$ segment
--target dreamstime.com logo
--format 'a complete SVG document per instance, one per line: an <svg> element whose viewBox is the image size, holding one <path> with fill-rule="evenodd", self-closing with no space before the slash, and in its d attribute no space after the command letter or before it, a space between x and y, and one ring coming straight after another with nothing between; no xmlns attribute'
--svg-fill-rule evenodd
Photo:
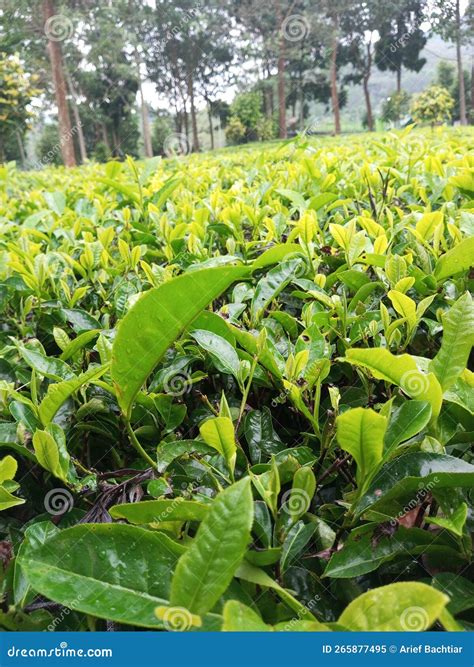
<svg viewBox="0 0 474 667"><path fill-rule="evenodd" d="M86 649L80 648L69 648L67 642L61 642L59 646L52 648L17 648L13 645L7 649L7 656L14 658L93 658L112 658L113 654L112 649L108 648L90 648Z"/></svg>
<svg viewBox="0 0 474 667"><path fill-rule="evenodd" d="M64 40L70 38L73 32L73 25L71 20L67 17L60 14L51 16L47 19L44 25L44 31L47 38L54 42L59 42Z"/></svg>

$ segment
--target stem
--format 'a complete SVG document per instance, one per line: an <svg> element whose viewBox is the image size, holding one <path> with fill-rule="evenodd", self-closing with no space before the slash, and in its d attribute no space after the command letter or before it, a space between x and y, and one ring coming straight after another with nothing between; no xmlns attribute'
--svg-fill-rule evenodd
<svg viewBox="0 0 474 667"><path fill-rule="evenodd" d="M126 421L126 426L127 430L131 443L139 455L150 465L155 469L158 470L157 464L147 453L143 448L139 442L127 418Z"/></svg>
<svg viewBox="0 0 474 667"><path fill-rule="evenodd" d="M240 408L239 415L236 425L235 430L237 432L239 426L244 412L247 401L248 396L253 379L254 374L258 360L258 355L255 355L253 359L252 365L250 371L247 383L244 389Z"/></svg>

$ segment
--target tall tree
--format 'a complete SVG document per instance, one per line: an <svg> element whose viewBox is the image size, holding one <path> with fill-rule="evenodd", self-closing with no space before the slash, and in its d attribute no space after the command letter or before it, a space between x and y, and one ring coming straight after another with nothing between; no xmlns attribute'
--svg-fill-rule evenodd
<svg viewBox="0 0 474 667"><path fill-rule="evenodd" d="M63 59L61 45L61 41L54 37L52 30L48 28L57 16L53 0L43 0L42 5L44 24L45 22L45 34L47 37L47 46L48 54L51 65L51 70L58 112L58 121L60 133L60 144L63 160L66 167L71 167L76 166L76 162L72 129L70 120L67 96L67 88L64 71Z"/></svg>
<svg viewBox="0 0 474 667"><path fill-rule="evenodd" d="M448 41L454 42L456 49L457 73L458 78L459 100L459 115L461 125L467 125L466 100L466 95L463 66L462 49L463 44L468 42L472 37L472 24L468 21L463 21L463 17L461 13L460 0L434 0L433 10L431 16L432 29L444 39ZM467 19L472 11L472 2L464 17Z"/></svg>
<svg viewBox="0 0 474 667"><path fill-rule="evenodd" d="M420 58L420 53L427 41L427 36L422 27L425 18L426 0L391 0L391 3L383 3L383 11L379 13L378 30L380 39L375 43L375 63L381 71L391 71L396 73L396 86L397 92L401 92L402 71L404 67L412 71L419 72L426 62L426 58Z"/></svg>
<svg viewBox="0 0 474 667"><path fill-rule="evenodd" d="M369 85L374 57L374 46L377 28L380 22L383 6L379 0L356 0L342 16L342 28L345 39L344 46L346 53L346 60L352 64L352 74L346 75L345 80L352 83L362 83L366 108L367 126L370 132L374 130L374 120Z"/></svg>

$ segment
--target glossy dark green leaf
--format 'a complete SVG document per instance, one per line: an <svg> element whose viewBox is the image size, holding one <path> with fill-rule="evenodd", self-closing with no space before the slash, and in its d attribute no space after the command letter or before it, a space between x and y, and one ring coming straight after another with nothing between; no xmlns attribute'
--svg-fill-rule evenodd
<svg viewBox="0 0 474 667"><path fill-rule="evenodd" d="M185 331L196 316L213 300L229 287L233 282L242 278L247 274L248 270L241 267L218 267L181 275L145 293L131 309L121 322L113 345L111 373L116 387L119 403L124 413L129 414L133 400L150 373L176 339Z"/></svg>
<svg viewBox="0 0 474 667"><path fill-rule="evenodd" d="M430 490L446 488L471 488L474 484L474 466L461 459L446 455L419 452L404 455L384 465L371 482L370 487L354 508L357 515L370 508L390 517L405 513L404 509L421 489Z"/></svg>
<svg viewBox="0 0 474 667"><path fill-rule="evenodd" d="M149 500L136 503L126 503L113 506L109 511L112 517L118 519L126 519L129 523L138 524L158 523L170 521L201 521L207 516L210 506L196 501L189 501L179 497L174 499Z"/></svg>
<svg viewBox="0 0 474 667"><path fill-rule="evenodd" d="M288 569L298 558L301 553L313 536L317 527L313 523L305 524L301 521L298 521L289 531L283 544L281 559L281 568L282 572Z"/></svg>
<svg viewBox="0 0 474 667"><path fill-rule="evenodd" d="M63 530L35 549L30 549L21 560L21 566L31 585L38 593L69 608L99 617L137 626L155 628L163 625L155 615L155 608L166 603L169 593L172 572L185 549L161 533L148 531L135 526L112 524L84 524Z"/></svg>
<svg viewBox="0 0 474 667"><path fill-rule="evenodd" d="M158 472L163 473L174 460L185 455L191 455L195 453L199 455L206 455L215 453L214 449L203 442L198 440L177 440L179 441L168 442L164 442L159 445L157 449Z"/></svg>
<svg viewBox="0 0 474 667"><path fill-rule="evenodd" d="M385 535L381 533L377 534L377 524L370 524L358 529L354 529L344 544L342 549L333 554L324 572L325 577L348 579L366 574L377 569L384 563L392 560L397 557L416 556L426 553L439 555L453 565L462 563L462 559L456 549L456 543L419 528L406 528L402 526L394 526L393 534Z"/></svg>
<svg viewBox="0 0 474 667"><path fill-rule="evenodd" d="M226 590L243 558L250 539L250 531L253 519L253 503L250 485L250 479L246 478L234 484L220 493L214 501L209 512L199 527L197 534L188 550L180 559L173 578L170 601L171 605L184 607L193 613L202 615L211 610L221 595Z"/></svg>
<svg viewBox="0 0 474 667"><path fill-rule="evenodd" d="M394 409L391 414L384 440L384 457L401 443L411 438L418 433L429 423L432 413L430 404L426 401L409 400L404 402L401 406Z"/></svg>
<svg viewBox="0 0 474 667"><path fill-rule="evenodd" d="M442 316L443 326L443 333L441 346L437 354L430 363L430 369L434 372L440 383L443 391L448 390L464 370L467 364L474 340L474 305L470 293L466 292L463 296L459 298L447 312Z"/></svg>
<svg viewBox="0 0 474 667"><path fill-rule="evenodd" d="M224 338L212 332L197 329L192 331L192 336L196 341L211 357L216 368L223 373L233 375L237 377L240 365L239 358L233 346Z"/></svg>

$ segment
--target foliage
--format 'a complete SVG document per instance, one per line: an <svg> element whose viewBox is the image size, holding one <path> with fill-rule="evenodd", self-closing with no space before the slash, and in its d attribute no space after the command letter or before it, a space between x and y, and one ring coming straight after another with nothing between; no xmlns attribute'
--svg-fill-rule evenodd
<svg viewBox="0 0 474 667"><path fill-rule="evenodd" d="M14 55L9 56L0 52L0 162L4 161L4 146L8 139L8 135L16 133L22 138L34 115L31 105L32 98L41 92L36 86L37 76L27 74L18 56Z"/></svg>
<svg viewBox="0 0 474 667"><path fill-rule="evenodd" d="M406 115L409 109L410 97L406 91L402 90L401 91L392 93L384 102L382 109L382 119L386 122L391 122L397 124L399 124L402 117Z"/></svg>
<svg viewBox="0 0 474 667"><path fill-rule="evenodd" d="M472 271L474 251L472 158L473 133L452 128L427 131L409 127L400 132L335 139L299 137L284 143L174 158L89 164L70 170L53 166L37 172L17 172L11 164L1 170L0 313L0 489L3 611L0 617L2 630L104 630L108 619L120 628L203 631L443 630L472 629L472 515L469 510L474 480L472 373L467 367L473 341Z"/></svg>
<svg viewBox="0 0 474 667"><path fill-rule="evenodd" d="M227 141L231 144L235 144L244 143L246 136L246 129L242 122L235 116L230 116L225 132Z"/></svg>
<svg viewBox="0 0 474 667"><path fill-rule="evenodd" d="M262 98L260 92L251 92L247 93L239 93L231 104L231 116L229 122L229 128L231 125L238 126L233 120L235 118L239 121L245 129L245 136L247 140L257 138L257 129L263 120L262 111Z"/></svg>
<svg viewBox="0 0 474 667"><path fill-rule="evenodd" d="M455 102L446 88L437 85L433 85L416 97L412 104L411 111L414 121L429 123L433 125L449 121L451 117L451 111Z"/></svg>

